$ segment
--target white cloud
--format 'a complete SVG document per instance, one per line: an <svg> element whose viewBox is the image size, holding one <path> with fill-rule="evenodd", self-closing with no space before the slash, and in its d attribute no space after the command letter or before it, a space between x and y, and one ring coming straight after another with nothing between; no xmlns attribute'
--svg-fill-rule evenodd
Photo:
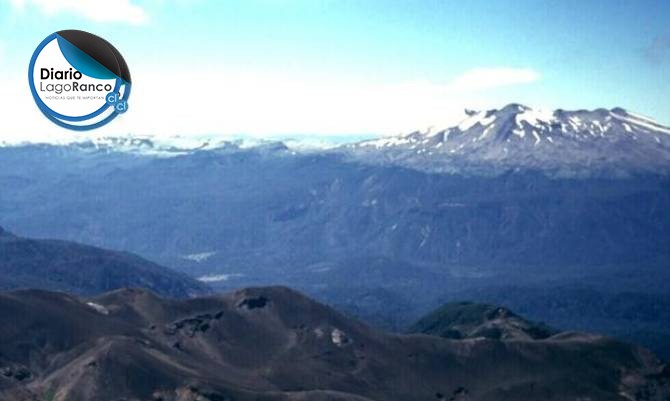
<svg viewBox="0 0 670 401"><path fill-rule="evenodd" d="M10 0L10 4L14 7L15 10L22 11L36 9L41 13L48 16L53 16L61 14L73 14L97 22L121 22L136 25L140 25L148 21L148 16L145 10L130 0L22 0Z"/></svg>
<svg viewBox="0 0 670 401"><path fill-rule="evenodd" d="M533 69L523 68L517 68L496 67L492 68L478 68L470 70L459 76L452 81L449 86L451 90L459 92L468 91L477 91L513 85L526 84L534 82L540 79L540 74Z"/></svg>
<svg viewBox="0 0 670 401"><path fill-rule="evenodd" d="M324 77L231 71L219 65L200 66L196 69L148 65L144 64L135 66L130 62L133 78L133 93L129 101L129 111L108 125L95 131L92 135L124 135L129 133L143 135L170 136L174 135L193 136L213 134L247 134L257 136L280 135L340 135L369 133L383 135L403 133L432 126L447 126L459 122L466 107L480 109L500 106L520 99L505 98L505 93L484 90L501 86L532 82L539 74L499 74L500 82L488 78L471 85L473 76L484 76L478 70L468 71L446 84L438 84L426 81L417 81L394 84L385 84L346 80L335 77ZM11 110L13 118L5 123L0 138L14 140L39 134L42 139L65 135L69 132L54 125L41 116L24 81L17 78L0 83L10 93L20 94L12 99L0 97L0 110Z"/></svg>
<svg viewBox="0 0 670 401"><path fill-rule="evenodd" d="M160 68L144 66L133 73L136 79L131 100L133 110L124 117L124 129L130 131L140 126L163 133L182 134L194 131L200 133L214 132L245 133L256 135L279 134L343 134L368 133L395 134L434 125L450 124L462 118L464 108L488 107L492 105L486 89L529 83L539 79L539 73L526 69L492 68L467 71L445 85L424 81L415 81L392 84L382 84L344 80L332 77L289 76L230 71L214 66L194 74L192 70L158 72ZM183 77L178 87L166 84L175 81L174 76ZM512 102L518 99L508 99L503 102Z"/></svg>

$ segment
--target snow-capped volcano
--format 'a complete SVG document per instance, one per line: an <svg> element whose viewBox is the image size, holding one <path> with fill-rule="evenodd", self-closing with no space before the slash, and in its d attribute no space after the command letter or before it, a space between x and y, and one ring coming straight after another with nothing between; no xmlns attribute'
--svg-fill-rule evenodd
<svg viewBox="0 0 670 401"><path fill-rule="evenodd" d="M467 117L456 126L444 129L430 129L424 132L418 131L405 136L385 138L349 145L346 149L350 154L374 161L392 162L410 167L438 171L478 171L483 169L487 172L503 171L510 168L530 168L572 175L595 171L626 174L639 171L670 172L670 129L642 116L628 112L622 108L568 111L559 109L552 112L544 112L517 104L510 104L499 110L475 111L466 111Z"/></svg>

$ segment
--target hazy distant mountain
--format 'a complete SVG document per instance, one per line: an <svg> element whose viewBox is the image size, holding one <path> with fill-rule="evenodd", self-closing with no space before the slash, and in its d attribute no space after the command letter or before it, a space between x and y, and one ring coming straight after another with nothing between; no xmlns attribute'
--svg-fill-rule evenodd
<svg viewBox="0 0 670 401"><path fill-rule="evenodd" d="M347 146L343 149L357 160L385 164L389 163L434 172L495 175L515 169L537 170L556 177L626 176L643 173L668 174L670 170L670 129L651 120L620 108L611 109L541 112L522 105L511 104L499 110L469 111L469 116L457 126L444 129L433 129L404 136L367 141Z"/></svg>
<svg viewBox="0 0 670 401"><path fill-rule="evenodd" d="M205 285L181 273L178 273L129 253L115 252L69 242L50 240L34 240L17 237L0 228L0 289L27 288L38 288L71 292L78 294L97 294L124 287L138 287L147 288L165 296L174 297L191 297L205 294L210 291Z"/></svg>
<svg viewBox="0 0 670 401"><path fill-rule="evenodd" d="M280 139L265 139L250 137L235 137L215 135L190 137L190 136L175 136L165 137L149 135L135 136L130 134L123 136L95 136L88 133L84 135L73 132L72 136L54 138L49 140L42 140L34 141L19 138L13 141L0 141L0 148L54 147L74 149L90 154L121 153L129 155L157 157L172 157L210 150L262 148L288 150L290 145L291 149L306 151L317 151L336 147L343 142L339 137L328 137L320 138L301 137Z"/></svg>
<svg viewBox="0 0 670 401"><path fill-rule="evenodd" d="M233 143L176 152L128 151L133 145L94 141L90 144L9 146L0 149L0 219L7 228L24 236L63 239L133 252L184 272L219 289L284 283L379 325L400 330L445 301L467 299L511 306L532 318L562 328L596 329L616 334L639 323L638 317L620 309L632 304L652 308L655 300L670 295L666 282L670 279L670 184L666 129L623 110L560 111L533 119L534 111L514 104L499 110L475 113L458 127L320 151L297 152L277 142L254 147ZM547 306L558 292L542 290L590 288L575 295L574 303L595 317L577 322L567 313L550 313L549 306L526 312L518 307L526 293L503 290L516 286L537 294L532 303ZM669 349L670 323L658 322L642 335L655 350ZM598 294L610 307L597 307L585 293ZM500 290L513 305L485 297ZM614 302L627 296L631 303Z"/></svg>
<svg viewBox="0 0 670 401"><path fill-rule="evenodd" d="M266 400L418 401L433 400L562 400L573 399L612 400L662 400L670 394L670 370L647 351L600 336L567 332L544 340L503 341L486 339L448 340L426 335L389 335L369 328L285 288L253 288L222 296L170 302L143 290L121 290L90 299L33 290L0 294L0 397L6 401L44 400L99 401L130 399L175 401Z"/></svg>

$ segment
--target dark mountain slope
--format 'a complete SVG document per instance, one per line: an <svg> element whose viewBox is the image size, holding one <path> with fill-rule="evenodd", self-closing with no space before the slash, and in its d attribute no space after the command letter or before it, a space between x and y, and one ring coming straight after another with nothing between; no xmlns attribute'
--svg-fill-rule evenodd
<svg viewBox="0 0 670 401"><path fill-rule="evenodd" d="M630 277L630 291L613 292L606 285L607 280L603 280L603 284L597 287L581 285L565 285L555 286L550 283L539 283L534 286L513 285L509 286L499 286L468 291L448 297L445 302L461 299L474 299L509 308L530 319L543 321L552 326L564 329L604 333L648 347L665 360L670 360L670 328L667 323L670 319L670 296L667 292L667 281L658 282L658 289L650 286L644 290L635 288L635 277ZM665 293L659 289L665 285ZM639 270L635 275L643 275Z"/></svg>
<svg viewBox="0 0 670 401"><path fill-rule="evenodd" d="M561 400L589 398L595 400L661 400L670 395L670 371L646 351L601 336L567 333L541 340L502 341L486 339L449 340L425 335L388 335L362 325L286 288L245 289L228 295L179 301L162 299L144 290L120 290L91 299L79 299L63 294L31 290L0 294L0 398L7 401L48 400L58 401L109 400L217 401L224 400L374 400L378 401L447 400Z"/></svg>
<svg viewBox="0 0 670 401"><path fill-rule="evenodd" d="M485 337L495 339L518 340L545 339L558 332L542 324L531 322L517 315L508 309L488 304L479 304L468 302L455 302L446 304L422 318L409 329L409 333L421 333L456 339Z"/></svg>
<svg viewBox="0 0 670 401"><path fill-rule="evenodd" d="M165 296L176 297L189 297L208 293L209 289L203 284L181 273L176 272L131 254L123 252L114 252L64 241L48 240L34 240L17 237L0 228L0 288L8 289L15 288L39 288L71 292L79 294L92 295L124 287L138 287L147 288Z"/></svg>

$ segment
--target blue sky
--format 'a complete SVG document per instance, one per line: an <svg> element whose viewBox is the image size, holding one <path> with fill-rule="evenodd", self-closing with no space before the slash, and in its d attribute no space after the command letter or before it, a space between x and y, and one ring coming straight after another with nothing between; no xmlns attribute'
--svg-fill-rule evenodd
<svg viewBox="0 0 670 401"><path fill-rule="evenodd" d="M393 134L437 124L452 124L462 115L463 108L496 108L515 101L536 108L591 108L620 106L670 124L670 1L362 1L246 0L242 1L112 0L0 0L0 83L18 94L16 99L0 101L3 110L31 121L40 119L29 95L25 75L30 54L41 40L54 31L71 28L87 30L111 41L127 58L135 83L130 112L104 129L106 133L171 134L246 134L263 136L292 134L341 135ZM24 123L11 128L23 135L60 130L40 122Z"/></svg>

